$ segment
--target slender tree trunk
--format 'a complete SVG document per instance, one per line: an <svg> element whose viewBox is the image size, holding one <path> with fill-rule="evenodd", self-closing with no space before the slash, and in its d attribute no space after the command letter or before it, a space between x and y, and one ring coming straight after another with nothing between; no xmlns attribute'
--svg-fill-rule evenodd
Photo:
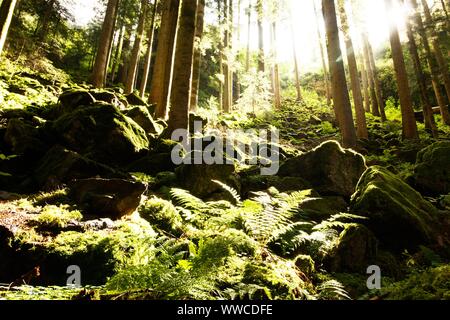
<svg viewBox="0 0 450 320"><path fill-rule="evenodd" d="M112 42L111 35L113 32L114 25L114 21L116 16L118 5L118 0L109 0L103 24L100 40L95 63L92 76L92 84L97 88L104 88L104 83L105 75L107 64L108 55Z"/></svg>
<svg viewBox="0 0 450 320"><path fill-rule="evenodd" d="M120 64L118 70L118 82L122 84L125 84L127 77L129 63L130 51L131 42L130 37L130 33L129 29L132 28L129 26L125 26L125 30L124 41L122 51L122 56Z"/></svg>
<svg viewBox="0 0 450 320"><path fill-rule="evenodd" d="M411 95L410 88L405 65L402 48L398 31L394 17L392 15L392 9L393 5L392 0L385 0L387 12L388 20L391 26L390 35L390 40L395 71L401 108L403 132L403 138L409 140L414 140L419 138L417 128Z"/></svg>
<svg viewBox="0 0 450 320"><path fill-rule="evenodd" d="M173 82L170 99L169 126L169 132L171 133L178 129L184 129L189 130L189 112L191 75L193 60L195 35L196 29L196 17L198 0L182 0L179 22L178 32L174 62Z"/></svg>
<svg viewBox="0 0 450 320"><path fill-rule="evenodd" d="M450 75L446 59L443 56L439 40L439 37L435 29L432 27L433 23L433 19L429 8L426 0L422 0L422 4L425 15L425 19L426 23L430 28L432 35L432 46L440 71L444 84L447 96L447 100L450 101Z"/></svg>
<svg viewBox="0 0 450 320"><path fill-rule="evenodd" d="M298 61L297 49L296 36L294 28L293 19L291 14L290 16L290 22L291 30L292 42L293 56L294 66L295 80L297 96L297 102L299 102L303 101L302 90L301 92L300 73Z"/></svg>
<svg viewBox="0 0 450 320"><path fill-rule="evenodd" d="M145 19L146 18L148 5L147 0L141 0L141 10L138 25L138 27L136 31L134 44L130 60L130 65L128 71L129 71L127 75L127 80L125 84L125 93L128 94L132 93L134 91L136 75L138 67L139 55L141 50L143 35L144 35Z"/></svg>
<svg viewBox="0 0 450 320"><path fill-rule="evenodd" d="M162 4L162 13L161 24L158 36L158 43L152 79L149 102L156 105L156 116L160 118L166 118L167 112L167 105L170 89L171 82L174 50L174 46L176 35L176 30L178 19L180 0L165 0Z"/></svg>
<svg viewBox="0 0 450 320"><path fill-rule="evenodd" d="M231 39L230 34L230 0L224 0L224 21L225 25L224 40L224 50L223 71L224 84L223 91L223 111L228 114L231 110L233 96L232 95L232 73L230 67L231 54L230 39Z"/></svg>
<svg viewBox="0 0 450 320"><path fill-rule="evenodd" d="M277 26L275 21L273 21L271 25L272 43L273 67L273 75L274 97L274 104L276 109L279 110L281 109L281 89L280 82L279 67L277 59L278 59L277 50Z"/></svg>
<svg viewBox="0 0 450 320"><path fill-rule="evenodd" d="M258 38L258 45L259 49L258 54L258 71L261 72L265 72L265 60L264 43L264 39L263 18L263 4L262 0L257 0L257 10Z"/></svg>
<svg viewBox="0 0 450 320"><path fill-rule="evenodd" d="M314 0L313 2L313 6L314 6L316 26L317 36L319 43L321 58L322 66L324 74L325 87L326 91L327 103L329 106L331 103L332 98L331 95L331 83L325 56L326 56L325 51L322 40L323 38L322 34L320 30L319 19L319 14Z"/></svg>
<svg viewBox="0 0 450 320"><path fill-rule="evenodd" d="M375 57L372 47L370 43L367 39L367 37L366 37L368 49L369 51L369 57L373 75L374 79L375 90L377 102L378 107L379 115L380 116L382 121L386 121L385 106L382 90L381 83L376 64Z"/></svg>
<svg viewBox="0 0 450 320"><path fill-rule="evenodd" d="M205 0L199 0L197 11L196 32L196 44L194 52L194 57L192 75L192 84L191 95L190 108L193 112L197 110L198 102L198 98L200 79L200 75L201 59L202 57L200 45L203 36L204 26L205 2Z"/></svg>
<svg viewBox="0 0 450 320"><path fill-rule="evenodd" d="M9 28L14 11L15 6L16 4L16 0L3 0L0 7L0 56L2 53L3 49L7 36Z"/></svg>
<svg viewBox="0 0 450 320"><path fill-rule="evenodd" d="M367 113L370 113L371 109L370 95L369 86L368 74L366 68L364 58L365 57L361 56L361 62L360 60L362 79L363 88L364 104L364 108Z"/></svg>
<svg viewBox="0 0 450 320"><path fill-rule="evenodd" d="M154 0L153 9L151 17L151 22L148 30L147 31L147 50L146 52L142 80L140 84L140 90L139 88L141 98L144 99L148 81L148 79L151 67L152 57L153 42L155 30L155 22L157 13L158 5L158 0Z"/></svg>
<svg viewBox="0 0 450 320"><path fill-rule="evenodd" d="M434 138L438 137L438 132L435 121L431 103L427 91L427 82L428 80L424 72L421 64L417 46L412 27L412 17L409 17L406 23L407 30L407 34L409 41L409 49L411 57L413 61L415 73L418 82L421 102L423 110L424 117L426 128L431 131ZM403 5L406 3L402 0Z"/></svg>
<svg viewBox="0 0 450 320"><path fill-rule="evenodd" d="M246 58L246 72L249 72L250 66L250 46L251 28L251 15L252 9L251 0L249 2L249 6L247 10L248 25L247 36Z"/></svg>
<svg viewBox="0 0 450 320"><path fill-rule="evenodd" d="M363 98L361 92L361 87L355 52L353 46L353 42L351 38L349 29L347 13L346 13L343 0L339 0L339 7L341 22L341 27L344 35L346 48L349 71L353 96L354 103L356 115L357 129L357 137L361 139L368 139L368 134L367 125L364 107L363 102Z"/></svg>
<svg viewBox="0 0 450 320"><path fill-rule="evenodd" d="M114 83L118 66L122 55L123 44L124 40L124 28L122 25L120 28L119 38L117 48L114 55L112 68L111 73L111 83Z"/></svg>
<svg viewBox="0 0 450 320"><path fill-rule="evenodd" d="M328 52L332 87L332 92L336 117L339 123L344 147L356 147L357 143L357 139L353 120L352 111L345 73L340 46L339 31L337 21L336 10L334 0L322 0L322 5L326 28Z"/></svg>
<svg viewBox="0 0 450 320"><path fill-rule="evenodd" d="M432 52L430 45L423 22L419 9L418 5L417 0L410 0L410 3L414 11L414 19L417 30L421 38L422 45L425 50L429 68L431 72L432 83L436 98L440 108L441 112L442 119L444 124L450 125L450 115L447 104L441 90L439 76L439 67Z"/></svg>

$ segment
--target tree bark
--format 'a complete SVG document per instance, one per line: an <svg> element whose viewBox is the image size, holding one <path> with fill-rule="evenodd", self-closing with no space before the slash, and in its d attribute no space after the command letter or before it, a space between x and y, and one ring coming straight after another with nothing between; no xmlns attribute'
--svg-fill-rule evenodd
<svg viewBox="0 0 450 320"><path fill-rule="evenodd" d="M120 29L118 44L114 55L112 68L111 73L111 83L114 83L118 66L122 55L123 44L124 40L124 33L125 31L123 26L121 26Z"/></svg>
<svg viewBox="0 0 450 320"><path fill-rule="evenodd" d="M321 58L322 66L324 74L325 89L326 89L327 104L330 105L332 100L331 93L331 83L325 56L325 48L324 48L322 40L323 38L322 34L320 30L320 26L318 21L319 19L319 14L314 0L313 2L313 6L314 6L316 26L317 36L319 43Z"/></svg>
<svg viewBox="0 0 450 320"><path fill-rule="evenodd" d="M378 70L376 65L375 56L372 47L370 43L367 39L367 37L366 37L368 49L369 51L369 57L373 75L374 79L375 91L377 102L379 114L380 117L383 122L387 120L385 112L385 104L384 102L382 90L380 78L378 74Z"/></svg>
<svg viewBox="0 0 450 320"><path fill-rule="evenodd" d="M134 91L136 75L138 67L139 57L141 49L144 31L145 23L145 17L146 19L148 5L147 0L141 0L141 10L139 18L138 27L135 34L135 39L130 59L130 65L128 70L127 79L125 86L125 93L128 94L132 93Z"/></svg>
<svg viewBox="0 0 450 320"><path fill-rule="evenodd" d="M414 140L419 138L417 128L413 106L413 102L411 96L409 83L403 55L402 45L401 44L397 26L396 25L396 21L393 16L392 10L393 6L392 0L385 0L388 20L391 26L390 35L390 40L397 84L400 101L402 117L403 138L407 140Z"/></svg>
<svg viewBox="0 0 450 320"><path fill-rule="evenodd" d="M327 40L332 89L332 92L336 117L339 123L343 141L343 146L349 148L356 147L357 143L357 139L355 131L350 100L345 74L345 71L340 46L339 31L337 21L336 10L334 0L322 0L322 5L326 28Z"/></svg>
<svg viewBox="0 0 450 320"><path fill-rule="evenodd" d="M140 98L144 99L148 81L148 79L151 67L152 57L153 42L155 30L155 22L157 13L158 5L158 0L154 0L153 9L151 17L151 22L148 30L147 31L147 49L145 57L142 80L140 84Z"/></svg>
<svg viewBox="0 0 450 320"><path fill-rule="evenodd" d="M248 26L247 34L246 61L246 72L249 72L250 66L250 46L251 28L251 14L252 10L251 1L249 1L249 6L247 10Z"/></svg>
<svg viewBox="0 0 450 320"><path fill-rule="evenodd" d="M263 4L262 0L257 0L257 13L258 35L258 49L259 47L258 56L258 71L261 72L265 72L265 60L264 39L263 18Z"/></svg>
<svg viewBox="0 0 450 320"><path fill-rule="evenodd" d="M432 133L433 137L438 137L438 132L435 121L431 103L427 91L427 82L428 80L424 72L421 64L417 46L412 27L412 17L408 17L406 22L408 41L409 39L409 49L411 57L413 62L414 68L415 73L419 87L421 103L422 105L425 123L427 129ZM404 5L406 1L402 0L402 4Z"/></svg>
<svg viewBox="0 0 450 320"><path fill-rule="evenodd" d="M273 21L271 25L272 52L273 64L273 78L274 100L274 104L276 109L279 110L281 109L281 89L280 82L279 67L277 59L278 59L277 54L277 26L275 21Z"/></svg>
<svg viewBox="0 0 450 320"><path fill-rule="evenodd" d="M425 15L425 20L431 31L432 39L432 46L434 53L444 84L447 96L447 101L450 101L450 76L448 67L447 62L442 53L440 44L439 37L435 29L432 27L433 23L433 19L429 8L426 0L422 0L422 4Z"/></svg>
<svg viewBox="0 0 450 320"><path fill-rule="evenodd" d="M346 13L343 0L339 0L339 7L341 22L341 27L344 35L346 48L349 71L350 77L353 96L354 104L356 116L357 130L357 137L360 139L368 139L368 134L367 125L364 107L358 68L352 39L351 39L348 21L347 13Z"/></svg>
<svg viewBox="0 0 450 320"><path fill-rule="evenodd" d="M365 57L361 56L360 61L362 78L363 90L364 104L364 108L367 113L370 113L371 109L370 95L369 86L368 75L365 64L364 58Z"/></svg>
<svg viewBox="0 0 450 320"><path fill-rule="evenodd" d="M196 30L196 34L195 36L196 40L196 44L194 52L194 57L192 73L192 84L191 95L190 108L193 112L197 110L198 102L198 98L200 79L200 73L201 61L202 55L200 46L203 35L204 27L205 1L206 0L199 0L198 5L197 11Z"/></svg>
<svg viewBox="0 0 450 320"><path fill-rule="evenodd" d="M15 6L16 4L16 0L3 0L0 7L0 56L2 53L3 49L7 36L9 28L14 11Z"/></svg>
<svg viewBox="0 0 450 320"><path fill-rule="evenodd" d="M179 8L180 4L180 0L165 0L162 4L162 13L161 24L158 36L159 37L152 79L149 102L156 105L156 109L155 113L157 118L166 118L167 114L167 106L170 89L172 74L173 59Z"/></svg>
<svg viewBox="0 0 450 320"><path fill-rule="evenodd" d="M169 134L178 129L184 129L189 130L189 111L190 95L191 73L193 61L195 33L196 31L196 17L198 0L182 0L177 37L174 64L173 82L170 99L169 126Z"/></svg>
<svg viewBox="0 0 450 320"><path fill-rule="evenodd" d="M428 38L419 9L418 5L417 0L410 0L411 7L413 8L415 25L421 39L422 45L424 48L428 63L429 68L431 72L431 76L433 89L438 103L440 108L441 112L442 119L444 124L450 125L450 115L447 104L443 95L440 87L439 72L439 67L432 52Z"/></svg>
<svg viewBox="0 0 450 320"><path fill-rule="evenodd" d="M106 70L109 51L112 44L111 34L113 33L114 23L118 7L118 0L109 0L108 3L103 24L102 29L99 45L93 71L92 78L92 84L97 88L103 88L105 84L104 82Z"/></svg>

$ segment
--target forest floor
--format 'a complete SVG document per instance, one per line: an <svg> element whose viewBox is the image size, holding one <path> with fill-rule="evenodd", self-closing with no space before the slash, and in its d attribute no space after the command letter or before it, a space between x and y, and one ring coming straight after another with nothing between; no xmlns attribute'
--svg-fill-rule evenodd
<svg viewBox="0 0 450 320"><path fill-rule="evenodd" d="M314 93L306 92L302 104L286 98L280 111L245 115L241 112L218 116L201 109L193 119L201 120L207 128L230 129L280 129L278 173L273 176L261 176L260 167L244 164L174 165L170 154L178 144L164 138L165 122L152 119L152 108L133 94L125 97L118 88L99 91L71 81L70 77L47 62L25 66L24 62L4 59L0 68L0 299L391 299L450 299L450 129L439 124L440 139L433 139L419 123L420 141L404 142L401 137L400 111L393 106L387 108L387 123L368 114L369 141L360 141L359 153L342 148L331 108ZM381 288L368 288L369 266L377 266L381 272ZM260 149L271 147L269 143L241 134L236 138L244 143L253 143Z"/></svg>

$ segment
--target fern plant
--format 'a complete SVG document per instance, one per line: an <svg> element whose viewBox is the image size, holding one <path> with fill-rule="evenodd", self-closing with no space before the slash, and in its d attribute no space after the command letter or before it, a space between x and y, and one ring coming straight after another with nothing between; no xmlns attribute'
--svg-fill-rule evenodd
<svg viewBox="0 0 450 320"><path fill-rule="evenodd" d="M233 188L225 184L220 181L216 180L212 180L212 182L216 183L218 185L223 189L229 193L233 198L234 199L237 206L241 206L242 204L241 198L238 192Z"/></svg>

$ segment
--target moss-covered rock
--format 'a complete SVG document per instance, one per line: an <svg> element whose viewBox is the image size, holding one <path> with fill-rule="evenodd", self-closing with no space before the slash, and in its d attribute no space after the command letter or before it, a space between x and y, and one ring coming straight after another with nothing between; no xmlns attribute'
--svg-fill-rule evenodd
<svg viewBox="0 0 450 320"><path fill-rule="evenodd" d="M223 192L223 188L212 180L217 180L239 191L240 189L240 185L237 174L235 172L235 166L227 164L220 165L218 164L211 165L203 164L197 165L191 164L193 165L181 165L176 170L177 177L182 188L189 190L194 195L201 198L206 198L211 196L215 193L219 193Z"/></svg>
<svg viewBox="0 0 450 320"><path fill-rule="evenodd" d="M352 213L370 218L364 223L373 231L384 247L396 250L401 250L405 248L413 248L420 244L434 242L436 238L437 215L437 211L430 203L423 199L421 195L389 171L381 167L371 167L364 173L357 187L356 193L352 196L350 209Z"/></svg>
<svg viewBox="0 0 450 320"><path fill-rule="evenodd" d="M281 176L301 177L307 181L322 195L337 195L346 197L350 197L354 192L359 179L366 169L365 160L363 156L349 149L343 149L336 141L329 141L324 143L315 149L298 157L288 160L280 167L279 174Z"/></svg>
<svg viewBox="0 0 450 320"><path fill-rule="evenodd" d="M57 145L48 151L46 155L40 160L37 167L34 172L34 177L39 187L45 190L51 190L56 188L75 179L84 179L93 177L114 178L126 178L126 175L118 172L107 166L94 161L80 155L75 152L68 150L61 146Z"/></svg>
<svg viewBox="0 0 450 320"><path fill-rule="evenodd" d="M172 234L176 235L180 235L182 232L183 221L181 216L177 210L171 202L157 198L153 198L146 201L139 207L138 211L141 217L146 220L152 225L159 229Z"/></svg>
<svg viewBox="0 0 450 320"><path fill-rule="evenodd" d="M417 156L416 165L414 171L414 182L417 189L427 195L435 195L448 194L450 191L450 141L442 141L433 144L430 146L420 151Z"/></svg>
<svg viewBox="0 0 450 320"><path fill-rule="evenodd" d="M136 158L144 151L148 150L149 143L144 130L131 119L123 115L118 109L111 105L98 103L92 106L78 109L73 112L64 115L54 122L53 129L64 146L65 146L84 155L89 154L91 158L107 164L112 163L124 163Z"/></svg>
<svg viewBox="0 0 450 320"><path fill-rule="evenodd" d="M32 156L39 156L45 153L48 148L46 144L43 140L40 132L38 128L30 123L22 119L18 118L13 118L9 120L4 137L5 142L10 146L11 150L14 154L22 154Z"/></svg>
<svg viewBox="0 0 450 320"><path fill-rule="evenodd" d="M300 211L302 216L306 215L309 219L316 222L320 222L327 219L336 214L347 212L348 206L347 202L341 197L330 196L328 197L322 197L308 198L300 202L298 208Z"/></svg>
<svg viewBox="0 0 450 320"><path fill-rule="evenodd" d="M325 264L328 271L335 272L346 272L365 273L367 267L375 262L377 254L378 241L370 230L368 230L365 226L357 224L348 224L337 240L334 249L327 255Z"/></svg>
<svg viewBox="0 0 450 320"><path fill-rule="evenodd" d="M171 153L150 153L147 155L137 160L132 163L127 167L128 171L133 172L140 172L151 175L155 175L161 172L175 171L176 166L172 160Z"/></svg>
<svg viewBox="0 0 450 320"><path fill-rule="evenodd" d="M59 98L59 106L58 111L59 115L61 115L72 112L76 109L81 106L89 106L95 104L96 100L93 96L88 90L73 89L64 92Z"/></svg>
<svg viewBox="0 0 450 320"><path fill-rule="evenodd" d="M270 176L253 175L249 176L245 176L241 178L242 194L244 197L248 197L249 193L251 192L268 190L269 188L274 187L281 192L290 192L311 189L311 184L299 177L288 177Z"/></svg>
<svg viewBox="0 0 450 320"><path fill-rule="evenodd" d="M307 255L299 255L295 258L294 262L296 267L306 275L312 275L316 271L315 267L315 263L311 256Z"/></svg>
<svg viewBox="0 0 450 320"><path fill-rule="evenodd" d="M161 134L163 130L163 126L162 126L154 121L153 118L148 110L145 106L137 106L130 109L125 112L128 117L132 119L144 129L147 134L157 134L157 135Z"/></svg>
<svg viewBox="0 0 450 320"><path fill-rule="evenodd" d="M117 219L132 214L140 204L142 195L146 189L144 185L138 182L134 182L120 179L108 179L90 178L92 179L74 180L69 185L69 197L84 208L85 212L95 216L108 217L113 219Z"/></svg>

